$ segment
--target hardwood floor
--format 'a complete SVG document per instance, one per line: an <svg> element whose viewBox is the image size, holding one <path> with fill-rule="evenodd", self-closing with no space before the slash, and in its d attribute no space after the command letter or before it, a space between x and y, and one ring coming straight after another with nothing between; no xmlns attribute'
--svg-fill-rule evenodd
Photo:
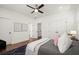
<svg viewBox="0 0 79 59"><path fill-rule="evenodd" d="M18 48L27 44L28 43L28 39L27 41L20 42L15 44L10 44L6 46L6 49L2 49L0 50L0 54L2 54L12 50Z"/></svg>
<svg viewBox="0 0 79 59"><path fill-rule="evenodd" d="M14 44L10 44L6 46L6 49L0 49L0 54L2 54L12 50L20 47L28 44L29 43L30 43L38 39L34 38L30 38L30 39L25 41Z"/></svg>

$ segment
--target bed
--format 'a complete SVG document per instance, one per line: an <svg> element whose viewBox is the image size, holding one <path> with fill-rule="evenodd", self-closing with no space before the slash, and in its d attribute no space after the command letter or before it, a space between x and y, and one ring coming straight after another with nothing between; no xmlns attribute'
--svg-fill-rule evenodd
<svg viewBox="0 0 79 59"><path fill-rule="evenodd" d="M39 50L38 51L38 55L79 55L79 41L73 41L73 42L69 49L64 53L60 53L57 46L54 46L53 42L54 41L50 40L48 42L40 46Z"/></svg>
<svg viewBox="0 0 79 59"><path fill-rule="evenodd" d="M26 55L37 55L40 47L41 46L49 41L51 39L46 38L42 38L42 39L37 40L28 44L26 48Z"/></svg>
<svg viewBox="0 0 79 59"><path fill-rule="evenodd" d="M79 55L79 41L73 41L73 42L69 49L64 53L60 53L58 49L58 47L53 44L53 40L51 38L50 40L46 39L41 39L36 41L35 41L27 45L26 51L26 55Z"/></svg>

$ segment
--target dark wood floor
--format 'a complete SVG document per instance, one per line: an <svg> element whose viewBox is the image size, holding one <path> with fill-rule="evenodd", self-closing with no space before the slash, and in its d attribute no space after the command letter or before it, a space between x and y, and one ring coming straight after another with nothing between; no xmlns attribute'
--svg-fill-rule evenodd
<svg viewBox="0 0 79 59"><path fill-rule="evenodd" d="M27 41L22 41L24 42L20 42L15 44L11 44L7 45L5 49L0 49L0 54L2 54L12 50L18 48L27 44L29 42Z"/></svg>
<svg viewBox="0 0 79 59"><path fill-rule="evenodd" d="M14 44L10 44L6 46L6 49L0 49L0 54L2 54L12 50L20 47L28 44L29 43L34 41L38 39L32 38L29 39L31 40L28 40L21 42Z"/></svg>

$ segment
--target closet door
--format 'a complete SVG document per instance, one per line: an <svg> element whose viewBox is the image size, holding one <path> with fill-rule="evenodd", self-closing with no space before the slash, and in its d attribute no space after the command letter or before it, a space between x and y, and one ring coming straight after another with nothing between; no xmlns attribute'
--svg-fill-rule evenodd
<svg viewBox="0 0 79 59"><path fill-rule="evenodd" d="M29 38L37 38L37 24L29 24Z"/></svg>
<svg viewBox="0 0 79 59"><path fill-rule="evenodd" d="M11 35L12 29L12 24L10 20L4 18L0 18L0 38L1 40L5 40L7 44L11 44L12 39Z"/></svg>
<svg viewBox="0 0 79 59"><path fill-rule="evenodd" d="M41 23L37 23L33 24L30 24L29 29L29 37L32 38L38 38L38 39L42 38L41 25Z"/></svg>

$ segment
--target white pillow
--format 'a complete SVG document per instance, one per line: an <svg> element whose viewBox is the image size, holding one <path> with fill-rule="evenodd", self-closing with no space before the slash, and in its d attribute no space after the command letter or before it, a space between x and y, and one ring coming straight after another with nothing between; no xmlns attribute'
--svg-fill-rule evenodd
<svg viewBox="0 0 79 59"><path fill-rule="evenodd" d="M67 33L65 33L59 38L58 43L58 48L60 52L60 53L64 53L71 45L72 44L72 40L68 37Z"/></svg>

